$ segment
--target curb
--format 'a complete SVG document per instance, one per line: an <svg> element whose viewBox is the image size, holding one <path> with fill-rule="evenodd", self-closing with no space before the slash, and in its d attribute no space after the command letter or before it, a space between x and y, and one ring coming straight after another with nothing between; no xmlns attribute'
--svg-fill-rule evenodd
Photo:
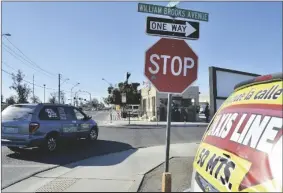
<svg viewBox="0 0 283 193"><path fill-rule="evenodd" d="M21 179L15 181L7 185L1 187L1 190L5 189L18 183L25 180L38 174L44 172L54 169L58 167L60 167L60 165L56 165L58 166L49 167L51 168L46 168L46 169L35 172L32 173Z"/></svg>
<svg viewBox="0 0 283 193"><path fill-rule="evenodd" d="M148 125L138 124L121 124L117 125L113 124L102 124L97 126L102 127L125 127L123 128L128 127L141 127L147 129L149 128L147 127L165 127L168 125L159 125L153 124L149 125L148 123ZM171 127L206 127L209 125L207 124L197 124L195 125L190 124L186 125L171 125Z"/></svg>
<svg viewBox="0 0 283 193"><path fill-rule="evenodd" d="M144 175L137 175L137 176L134 181L133 185L130 187L128 192L138 192L143 181L144 177Z"/></svg>
<svg viewBox="0 0 283 193"><path fill-rule="evenodd" d="M153 167L143 174L139 174L136 178L134 183L129 190L129 192L137 192L139 191L144 179L144 176L149 173L151 172L166 162L164 161L162 161L162 162ZM195 156L170 156L169 158L169 162L172 159L176 158L193 157ZM190 192L190 188L189 188L182 192ZM196 144L200 144L200 142L196 142Z"/></svg>
<svg viewBox="0 0 283 193"><path fill-rule="evenodd" d="M139 191L144 179L144 176L149 173L151 172L162 165L163 164L166 162L164 161L162 162L159 164L158 164L154 167L153 167L149 170L143 174L139 174L138 176L142 176L143 177L139 177L137 181L136 179L134 183L131 187L129 191L130 192L137 192ZM169 158L169 162L172 159L176 158L191 157L189 156L172 156L170 157ZM139 179L140 178L142 179Z"/></svg>

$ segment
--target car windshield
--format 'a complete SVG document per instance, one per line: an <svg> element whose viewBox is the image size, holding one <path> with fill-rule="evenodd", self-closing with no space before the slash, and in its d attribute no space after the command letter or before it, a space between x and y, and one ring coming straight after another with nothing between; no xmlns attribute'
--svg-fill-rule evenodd
<svg viewBox="0 0 283 193"><path fill-rule="evenodd" d="M8 107L2 111L2 120L29 120L34 111L35 107L36 106L20 105L13 105Z"/></svg>

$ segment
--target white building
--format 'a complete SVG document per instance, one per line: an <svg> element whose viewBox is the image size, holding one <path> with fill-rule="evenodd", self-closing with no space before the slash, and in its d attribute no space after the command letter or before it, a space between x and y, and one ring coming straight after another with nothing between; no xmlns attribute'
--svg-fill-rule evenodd
<svg viewBox="0 0 283 193"><path fill-rule="evenodd" d="M155 87L149 85L141 89L141 111L142 116L147 118L148 119L156 119L156 118L160 121L165 121L164 119L164 115L166 120L167 104L168 94L164 93L159 93L155 88ZM198 106L199 102L199 87L197 86L191 86L182 94L184 95L178 94L173 94L172 98L173 102L176 107L180 111L179 115L181 116L181 108L185 108L190 111L188 116L190 116L190 120L191 119L195 120L198 117L196 113L190 114L194 111L195 112L196 111L192 108Z"/></svg>

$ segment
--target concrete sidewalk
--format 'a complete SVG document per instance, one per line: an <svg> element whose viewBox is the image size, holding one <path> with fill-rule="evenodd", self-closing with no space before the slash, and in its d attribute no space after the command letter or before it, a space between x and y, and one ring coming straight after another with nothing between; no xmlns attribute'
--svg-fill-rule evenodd
<svg viewBox="0 0 283 193"><path fill-rule="evenodd" d="M99 122L99 126L108 126L119 127L136 126L147 127L152 126L150 127L159 126L166 126L167 124L167 122L151 122L147 121L131 120L129 125L129 121L127 120L121 120L117 121L113 121L111 122L109 121ZM208 123L202 122L171 122L171 126L174 127L207 127L208 125Z"/></svg>
<svg viewBox="0 0 283 193"><path fill-rule="evenodd" d="M145 174L152 170L164 162L165 156L165 146L156 146L152 147L128 150L126 151L100 156L90 158L43 172L2 190L4 192L51 192L55 191L62 192L96 192L100 191L105 192L137 192ZM171 146L170 157L192 157L195 155L198 145L197 143L187 143L183 144L172 144Z"/></svg>

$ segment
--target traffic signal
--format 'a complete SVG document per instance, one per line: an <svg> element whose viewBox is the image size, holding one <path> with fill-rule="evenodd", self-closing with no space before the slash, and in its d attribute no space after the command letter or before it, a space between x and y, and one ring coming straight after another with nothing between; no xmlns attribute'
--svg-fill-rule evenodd
<svg viewBox="0 0 283 193"><path fill-rule="evenodd" d="M131 73L127 72L126 76L126 80L128 80L131 75Z"/></svg>

